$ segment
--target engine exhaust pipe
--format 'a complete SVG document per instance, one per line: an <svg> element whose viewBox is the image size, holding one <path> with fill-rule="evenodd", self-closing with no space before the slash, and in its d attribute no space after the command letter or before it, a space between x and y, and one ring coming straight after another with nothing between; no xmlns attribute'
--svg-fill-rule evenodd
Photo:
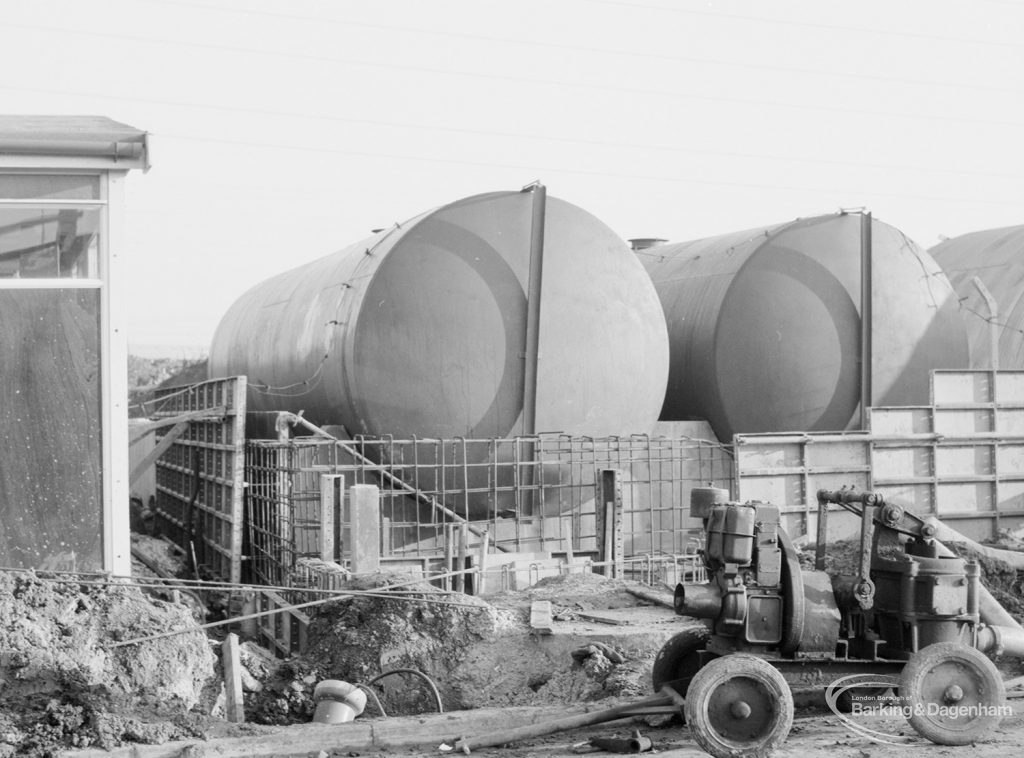
<svg viewBox="0 0 1024 758"><path fill-rule="evenodd" d="M689 584L679 583L675 589L674 598L675 614L699 618L716 619L720 615L722 604L721 591L715 583L697 584Z"/></svg>

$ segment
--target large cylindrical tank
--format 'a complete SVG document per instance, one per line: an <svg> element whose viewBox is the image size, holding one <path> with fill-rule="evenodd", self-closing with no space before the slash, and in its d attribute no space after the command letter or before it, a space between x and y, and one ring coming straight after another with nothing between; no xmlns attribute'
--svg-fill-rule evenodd
<svg viewBox="0 0 1024 758"><path fill-rule="evenodd" d="M942 242L929 250L949 279L961 303L961 313L965 322L970 346L971 368L985 369L993 367L993 342L997 345L998 369L1024 369L1024 225L968 233ZM994 317L985 292L990 296L997 309Z"/></svg>
<svg viewBox="0 0 1024 758"><path fill-rule="evenodd" d="M737 433L844 430L859 423L860 380L861 215L839 213L700 240L658 246L637 252L655 284L666 315L670 337L671 367L662 420L706 418L724 442ZM934 368L964 368L967 364L967 341L950 287L932 257L896 229L875 219L871 225L873 273L872 361L873 405L921 404L929 402L929 372Z"/></svg>
<svg viewBox="0 0 1024 758"><path fill-rule="evenodd" d="M599 436L648 432L657 419L668 374L668 347L664 318L652 283L626 244L598 219L570 203L547 196L544 221L537 360L536 421L532 430L524 428L524 374L527 356L528 299L534 192L498 192L466 198L429 212L340 251L271 278L248 291L231 306L216 330L209 356L210 376L248 375L251 388L249 409L302 411L316 424L342 424L352 435L491 438L550 431Z"/></svg>

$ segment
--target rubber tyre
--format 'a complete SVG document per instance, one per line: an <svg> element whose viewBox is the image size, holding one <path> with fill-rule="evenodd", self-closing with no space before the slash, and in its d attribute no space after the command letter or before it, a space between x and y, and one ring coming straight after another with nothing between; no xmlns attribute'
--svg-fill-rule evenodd
<svg viewBox="0 0 1024 758"><path fill-rule="evenodd" d="M785 741L792 726L794 706L790 688L780 672L761 658L746 654L731 654L708 662L692 679L684 707L685 718L691 733L698 745L715 758L765 758ZM749 713L744 717L736 717L733 708L740 700L749 706Z"/></svg>
<svg viewBox="0 0 1024 758"><path fill-rule="evenodd" d="M700 668L700 659L698 652L706 647L710 634L705 626L687 628L670 638L659 651L655 659L652 670L652 683L655 693L660 692L663 686L670 686L681 696L685 698L691 680Z"/></svg>
<svg viewBox="0 0 1024 758"><path fill-rule="evenodd" d="M980 740L995 728L1001 720L1005 701L1005 689L1000 674L992 661L975 648L952 642L943 642L930 645L913 654L901 673L899 689L903 706L909 709L908 721L918 734L935 743L945 745L968 745ZM969 706L984 706L980 713L961 716L928 712L929 707L946 705ZM946 702L945 689L954 684L963 689L963 697L955 703Z"/></svg>

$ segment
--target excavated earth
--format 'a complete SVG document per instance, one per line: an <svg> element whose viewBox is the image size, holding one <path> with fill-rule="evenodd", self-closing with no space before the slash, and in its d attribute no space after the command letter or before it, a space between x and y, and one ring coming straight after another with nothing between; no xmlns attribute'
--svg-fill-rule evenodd
<svg viewBox="0 0 1024 758"><path fill-rule="evenodd" d="M436 686L446 711L501 706L561 704L646 695L650 692L650 672L654 656L664 642L688 623L665 608L635 609L643 602L628 593L623 582L610 581L590 573L549 578L523 592L489 596L486 601L421 585L414 599L355 598L325 606L311 621L305 654L282 665L248 703L246 712L261 722L282 724L309 720L313 712L312 688L320 679L341 679L354 683L368 683L382 675L386 676L372 685L388 715L400 715L437 710L430 686L417 674L387 672L410 669L424 673ZM550 600L556 621L553 634L540 634L529 627L532 600ZM350 590L380 587L389 580L379 575L351 583ZM381 710L371 701L366 712L377 715ZM633 609L615 616L614 609Z"/></svg>
<svg viewBox="0 0 1024 758"><path fill-rule="evenodd" d="M157 600L126 584L42 578L30 573L0 573L0 755L49 755L57 746L116 746L126 741L157 742L196 734L205 728L196 717L206 699L216 698L214 655L205 635L194 633L115 648L110 644L197 625L188 607Z"/></svg>
<svg viewBox="0 0 1024 758"><path fill-rule="evenodd" d="M586 573L547 578L528 590L477 598L420 584L389 597L354 597L326 604L312 617L305 654L280 662L250 640L243 647L246 725L228 725L222 718L222 673L217 661L219 643L197 630L151 642L114 647L114 643L198 625L195 603L167 601L126 584L48 579L28 573L0 575L0 755L52 756L69 749L260 734L278 725L310 722L315 706L312 695L316 682L329 678L367 684L375 693L362 719L380 718L381 707L391 717L413 717L437 710L434 693L419 672L435 684L446 711L530 706L554 708L579 703L621 703L651 694L650 668L661 645L692 622L630 594L630 584ZM799 710L793 733L779 754L867 758L884 748L849 732L833 715L820 709ZM524 756L569 755L574 743L593 735L625 735L621 727L605 726L532 740L487 754ZM684 727L661 716L639 724L658 750L675 755L701 755ZM1020 618L1018 573L1006 566L984 564L984 583ZM992 739L972 748L973 753L993 758L1024 742L1024 726L1017 714L1004 722ZM535 600L550 601L554 622L548 635L530 628L530 605ZM848 572L856 559L856 544L830 546L830 570ZM916 743L883 750L898 756L927 751L948 756L956 749ZM353 580L348 589L378 589L406 579L380 575ZM1021 674L1019 662L1009 660L1001 667L1007 677Z"/></svg>

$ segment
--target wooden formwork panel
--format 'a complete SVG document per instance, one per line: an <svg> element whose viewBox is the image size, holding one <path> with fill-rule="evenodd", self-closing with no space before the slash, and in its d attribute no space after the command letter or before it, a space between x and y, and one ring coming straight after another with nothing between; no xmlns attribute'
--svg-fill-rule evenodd
<svg viewBox="0 0 1024 758"><path fill-rule="evenodd" d="M784 435L740 435L736 437L737 485L740 500L757 499L780 504L786 514L802 513L800 525L789 516L790 527L812 529L817 489L847 487L879 490L889 499L901 503L920 516L934 515L949 521L959 530L974 538L993 538L1001 527L1019 525L1024 519L1024 371L934 371L932 381L933 405L869 409L869 431L844 434L801 433Z"/></svg>
<svg viewBox="0 0 1024 758"><path fill-rule="evenodd" d="M170 388L157 391L155 401L159 410L152 415L156 418L168 418L192 412L222 408L224 412L216 418L190 421L188 428L156 462L156 499L155 510L157 528L185 550L187 555L195 554L196 562L213 576L224 581L240 582L243 531L246 377L234 377L207 381L182 388Z"/></svg>
<svg viewBox="0 0 1024 758"><path fill-rule="evenodd" d="M783 523L792 537L816 533L817 491L823 489L836 490L847 486L862 490L871 488L870 439L865 433L854 432L845 434L796 434L780 435L764 434L736 435L735 440L736 479L738 500L768 502L778 505L783 515ZM829 518L829 535L832 540L850 537L856 525L838 513L839 518Z"/></svg>

